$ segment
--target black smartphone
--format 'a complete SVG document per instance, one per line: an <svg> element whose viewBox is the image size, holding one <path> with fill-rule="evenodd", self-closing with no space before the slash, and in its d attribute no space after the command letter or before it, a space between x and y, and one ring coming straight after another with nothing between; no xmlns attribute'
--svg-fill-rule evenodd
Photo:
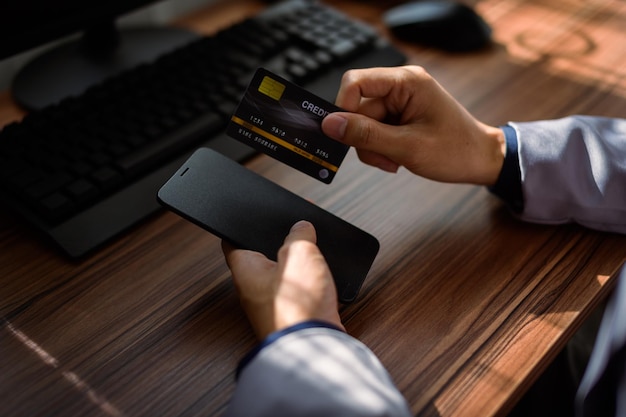
<svg viewBox="0 0 626 417"><path fill-rule="evenodd" d="M313 223L317 233L317 244L325 258L333 275L337 289L338 298L341 303L349 303L355 300L379 250L379 242L375 237L314 204L287 190L215 151L207 148L199 148L160 189L157 198L159 203L186 219L240 248L261 252L270 259L276 260L277 253L292 225L301 219Z"/></svg>

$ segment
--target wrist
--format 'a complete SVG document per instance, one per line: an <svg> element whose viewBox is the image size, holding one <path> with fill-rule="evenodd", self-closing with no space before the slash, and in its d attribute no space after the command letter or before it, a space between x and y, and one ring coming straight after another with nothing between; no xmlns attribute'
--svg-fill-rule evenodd
<svg viewBox="0 0 626 417"><path fill-rule="evenodd" d="M478 184L492 187L497 182L504 163L507 148L505 135L502 129L493 126L483 125L484 137L482 141L483 148L480 157L482 167L478 168L480 173L477 179Z"/></svg>

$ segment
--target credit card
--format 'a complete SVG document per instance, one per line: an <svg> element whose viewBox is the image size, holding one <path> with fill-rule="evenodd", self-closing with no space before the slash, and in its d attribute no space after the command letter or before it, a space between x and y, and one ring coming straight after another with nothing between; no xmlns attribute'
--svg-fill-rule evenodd
<svg viewBox="0 0 626 417"><path fill-rule="evenodd" d="M332 181L350 147L325 136L321 129L321 122L328 113L342 111L342 109L283 78L263 68L259 68L253 77L238 107L234 113L227 128L228 135L310 176L328 184Z"/></svg>

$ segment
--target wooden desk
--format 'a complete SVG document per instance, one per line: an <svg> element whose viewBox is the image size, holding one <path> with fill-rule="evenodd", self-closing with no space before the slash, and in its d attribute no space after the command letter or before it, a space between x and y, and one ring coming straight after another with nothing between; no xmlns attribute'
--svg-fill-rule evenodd
<svg viewBox="0 0 626 417"><path fill-rule="evenodd" d="M626 237L589 231L573 225L556 227L525 224L515 220L495 197L482 187L433 183L405 172L393 176L360 164L352 150L332 186L323 185L261 155L248 164L250 168L379 237L382 249L356 303L341 310L348 331L371 347L386 366L418 416L504 416L543 370L594 307L611 291L611 276L626 257ZM0 212L0 415L9 416L31 415L162 416L219 415L233 391L235 365L256 342L239 306L216 238L172 214L164 213L150 219L88 259L75 263L61 257L8 212ZM486 0L475 5L494 27L495 48L475 54L450 55L398 42L416 64L423 65L476 116L492 124L581 113L624 116L626 109L626 45L625 38L626 4L607 0L594 2ZM263 3L248 1L224 1L182 21L183 25L210 32L261 8ZM332 1L338 7L381 28L378 2ZM0 97L0 122L5 122L21 115L6 93Z"/></svg>

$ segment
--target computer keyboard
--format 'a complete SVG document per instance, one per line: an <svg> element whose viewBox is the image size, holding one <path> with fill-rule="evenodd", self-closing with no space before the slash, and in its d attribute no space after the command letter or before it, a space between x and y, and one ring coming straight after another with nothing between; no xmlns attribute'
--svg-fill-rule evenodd
<svg viewBox="0 0 626 417"><path fill-rule="evenodd" d="M228 121L256 68L264 67L306 88L329 101L333 101L343 74L349 68L400 65L406 58L379 36L373 28L320 3L304 0L289 0L269 7L259 14L208 37L201 37L151 62L126 71L90 88L80 96L65 99L59 103L29 114L21 121L7 125L0 132L0 201L49 237L70 257L84 256L157 211L156 192L196 148L203 146L212 148L241 163L253 155L256 151L223 134Z"/></svg>

